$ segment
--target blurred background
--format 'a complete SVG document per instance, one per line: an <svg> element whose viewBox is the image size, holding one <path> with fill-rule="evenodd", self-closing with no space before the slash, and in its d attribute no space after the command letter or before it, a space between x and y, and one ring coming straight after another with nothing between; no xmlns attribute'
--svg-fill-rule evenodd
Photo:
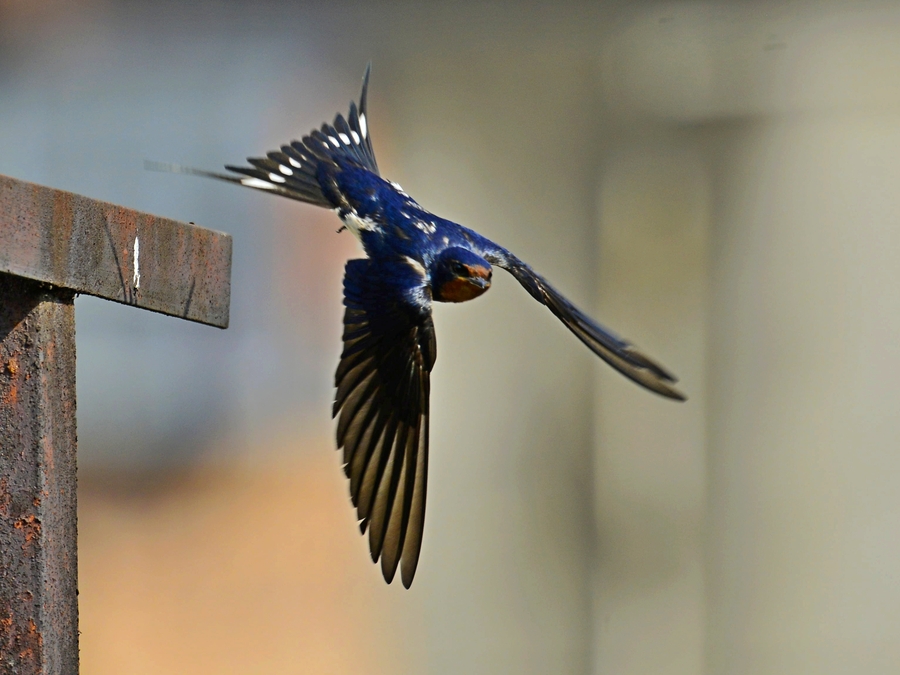
<svg viewBox="0 0 900 675"><path fill-rule="evenodd" d="M0 173L228 232L234 236L232 327L224 332L84 297L77 299L81 654L84 673L611 673L636 674L883 673L900 671L900 396L900 6L891 2L626 2L484 3L0 0ZM342 269L360 250L332 213L211 181L143 171L144 159L215 169L274 148L346 110L371 58L370 123L380 167L426 207L505 244L579 304L677 373L690 400L681 406L655 397L608 370L505 274L479 302L434 309L440 350L434 377L428 520L418 574L412 590L384 584L356 527L333 439L330 380L340 352Z"/></svg>

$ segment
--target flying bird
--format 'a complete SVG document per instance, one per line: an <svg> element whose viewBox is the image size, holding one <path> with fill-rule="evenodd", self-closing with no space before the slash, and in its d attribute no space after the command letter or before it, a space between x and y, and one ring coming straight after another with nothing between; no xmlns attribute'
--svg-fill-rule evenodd
<svg viewBox="0 0 900 675"><path fill-rule="evenodd" d="M631 380L667 398L686 400L674 386L676 378L629 343L592 320L515 255L472 230L427 211L396 183L381 178L373 149L366 106L370 65L364 74L359 104L351 102L348 115L337 114L334 121L259 158L248 158L249 166L225 166L230 175L174 165L148 164L148 168L198 175L225 181L333 210L361 244L368 257L348 261L345 268L343 349L335 376L333 416L337 418L336 438L362 533L368 531L372 561L380 561L384 579L391 584L399 565L403 586L411 587L421 551L425 512L429 442L429 405L430 375L436 360L436 340L431 308L433 302L466 302L490 289L493 266L507 270L536 300L544 305L594 353Z"/></svg>

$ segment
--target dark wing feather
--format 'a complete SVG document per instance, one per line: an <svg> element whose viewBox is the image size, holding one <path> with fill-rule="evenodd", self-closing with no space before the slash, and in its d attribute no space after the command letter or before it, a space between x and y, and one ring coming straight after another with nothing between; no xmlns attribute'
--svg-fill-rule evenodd
<svg viewBox="0 0 900 675"><path fill-rule="evenodd" d="M414 576L421 546L426 494L430 376L437 351L430 307L410 299L423 281L413 271L393 270L389 273L370 259L348 261L345 271L344 349L335 377L336 394L333 413L337 418L337 445L343 449L344 470L350 481L351 498L359 516L361 530L369 533L370 552L374 562L380 558L384 577L389 584L400 566L403 585L409 588Z"/></svg>
<svg viewBox="0 0 900 675"><path fill-rule="evenodd" d="M662 367L640 352L632 345L598 324L575 306L526 264L507 251L499 249L484 256L488 261L510 272L533 297L546 306L588 347L610 365L627 377L639 384L663 396L678 400L686 400L686 396L673 386L677 379Z"/></svg>

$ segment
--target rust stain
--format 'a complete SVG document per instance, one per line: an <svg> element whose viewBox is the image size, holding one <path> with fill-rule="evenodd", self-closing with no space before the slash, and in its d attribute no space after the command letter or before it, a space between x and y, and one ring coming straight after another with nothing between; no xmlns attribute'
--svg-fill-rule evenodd
<svg viewBox="0 0 900 675"><path fill-rule="evenodd" d="M29 634L36 637L37 645L38 649L42 651L43 643L43 634L38 632L37 626L33 618L29 618L28 623L28 630Z"/></svg>
<svg viewBox="0 0 900 675"><path fill-rule="evenodd" d="M41 522L35 515L29 515L18 519L14 523L14 528L19 529L24 531L26 544L23 544L22 548L25 549L28 543L40 536L41 530Z"/></svg>
<svg viewBox="0 0 900 675"><path fill-rule="evenodd" d="M14 384L9 387L8 391L4 393L0 399L0 406L12 406L18 403L18 387Z"/></svg>
<svg viewBox="0 0 900 675"><path fill-rule="evenodd" d="M11 356L4 368L0 372L1 375L4 370L10 377L10 381L7 390L0 395L0 406L15 406L18 402L18 383L13 379L19 373L20 369L17 357Z"/></svg>

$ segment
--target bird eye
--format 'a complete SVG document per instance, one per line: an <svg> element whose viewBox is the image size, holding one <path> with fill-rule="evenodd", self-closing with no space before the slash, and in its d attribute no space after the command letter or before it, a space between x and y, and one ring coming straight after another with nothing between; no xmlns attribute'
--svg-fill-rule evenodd
<svg viewBox="0 0 900 675"><path fill-rule="evenodd" d="M469 276L467 267L463 264L458 261L453 261L451 264L451 269L454 274L458 276Z"/></svg>

